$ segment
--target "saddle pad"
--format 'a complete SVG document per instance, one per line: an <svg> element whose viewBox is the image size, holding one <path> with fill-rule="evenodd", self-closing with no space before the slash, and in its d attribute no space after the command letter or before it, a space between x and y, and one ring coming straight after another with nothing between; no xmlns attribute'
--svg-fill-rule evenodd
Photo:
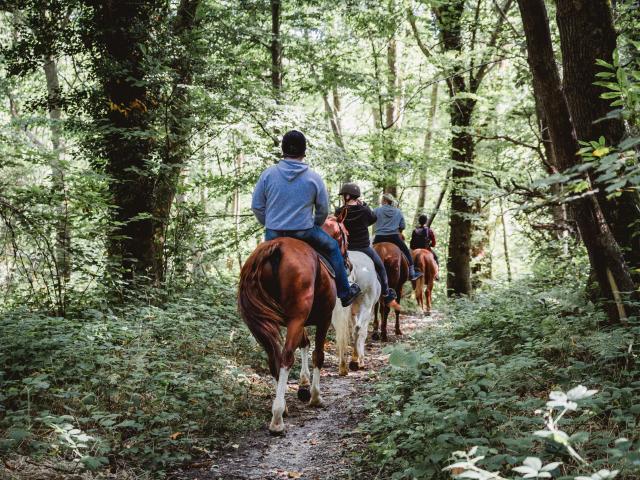
<svg viewBox="0 0 640 480"><path fill-rule="evenodd" d="M325 268L331 277L335 279L335 272L328 260L323 255L319 254L318 255L319 259L321 263Z"/></svg>

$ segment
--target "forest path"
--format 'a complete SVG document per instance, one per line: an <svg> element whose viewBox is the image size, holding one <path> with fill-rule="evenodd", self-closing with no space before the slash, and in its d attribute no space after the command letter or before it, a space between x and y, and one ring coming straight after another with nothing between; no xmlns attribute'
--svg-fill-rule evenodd
<svg viewBox="0 0 640 480"><path fill-rule="evenodd" d="M430 317L401 316L401 325L404 335L400 337L391 334L389 343L367 341L366 370L351 372L345 377L340 377L337 372L337 360L333 344L328 345L320 386L325 407L318 409L312 408L297 399L297 380L289 380L286 398L289 414L285 419L287 430L286 435L281 437L271 437L265 425L260 429L247 434L231 443L228 450L223 451L202 470L192 470L173 477L177 479L206 480L275 480L288 478L310 480L332 480L347 479L351 465L353 454L364 449L365 437L354 431L364 416L363 406L370 388L379 378L379 372L387 363L388 355L383 353L383 348L389 344L409 342L412 334L438 322L442 318L437 312ZM388 331L393 332L393 322L389 321ZM299 357L294 368L299 369Z"/></svg>

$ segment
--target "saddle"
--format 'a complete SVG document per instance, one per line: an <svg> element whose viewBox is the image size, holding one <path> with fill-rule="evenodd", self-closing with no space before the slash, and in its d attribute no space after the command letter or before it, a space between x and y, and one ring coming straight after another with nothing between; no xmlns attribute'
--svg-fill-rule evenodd
<svg viewBox="0 0 640 480"><path fill-rule="evenodd" d="M318 252L318 257L322 266L326 269L330 276L335 279L336 275L335 272L328 259L323 255L320 252L316 251L317 254Z"/></svg>

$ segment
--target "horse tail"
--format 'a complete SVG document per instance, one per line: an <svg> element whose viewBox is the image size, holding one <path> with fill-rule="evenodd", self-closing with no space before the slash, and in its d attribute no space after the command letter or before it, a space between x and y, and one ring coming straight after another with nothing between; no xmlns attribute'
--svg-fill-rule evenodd
<svg viewBox="0 0 640 480"><path fill-rule="evenodd" d="M415 258L416 267L424 274L416 280L416 292L422 292L425 284L425 278L427 274L426 269L427 263L422 252L418 252Z"/></svg>
<svg viewBox="0 0 640 480"><path fill-rule="evenodd" d="M266 242L258 247L242 268L238 290L238 307L242 317L252 334L267 353L270 372L277 380L279 375L281 360L281 340L280 327L284 318L284 313L282 308L274 298L265 290L262 280L263 272L266 264L270 261L273 274L273 283L277 285L278 268L282 255L280 242Z"/></svg>
<svg viewBox="0 0 640 480"><path fill-rule="evenodd" d="M332 324L335 330L336 338L336 348L340 362L342 362L346 357L351 336L350 325L350 320L352 309L350 308L343 308L338 301L332 313Z"/></svg>

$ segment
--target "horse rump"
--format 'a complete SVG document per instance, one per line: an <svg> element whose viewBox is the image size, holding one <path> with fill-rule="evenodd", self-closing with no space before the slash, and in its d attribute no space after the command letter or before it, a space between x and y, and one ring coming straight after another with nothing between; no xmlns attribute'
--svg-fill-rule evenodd
<svg viewBox="0 0 640 480"><path fill-rule="evenodd" d="M242 269L238 289L238 309L244 321L254 337L267 353L270 372L274 378L278 379L281 361L281 351L282 347L280 329L284 317L282 308L270 293L265 290L262 279L266 269L271 269L271 284L277 283L277 273L282 254L280 242L275 241L261 243L247 260Z"/></svg>

